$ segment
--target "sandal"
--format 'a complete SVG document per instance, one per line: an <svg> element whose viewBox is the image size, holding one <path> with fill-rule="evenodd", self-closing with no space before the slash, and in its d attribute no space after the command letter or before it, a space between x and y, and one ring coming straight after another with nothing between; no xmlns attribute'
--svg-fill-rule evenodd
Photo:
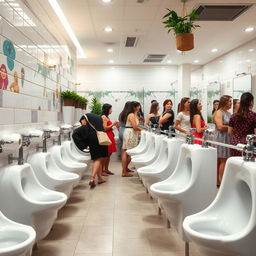
<svg viewBox="0 0 256 256"><path fill-rule="evenodd" d="M130 172L134 172L135 171L129 169L126 171Z"/></svg>
<svg viewBox="0 0 256 256"><path fill-rule="evenodd" d="M96 185L95 181L94 180L90 180L89 183L90 188L93 189Z"/></svg>
<svg viewBox="0 0 256 256"><path fill-rule="evenodd" d="M114 173L108 170L104 172L107 173L109 175L114 175Z"/></svg>
<svg viewBox="0 0 256 256"><path fill-rule="evenodd" d="M99 180L98 183L99 184L105 183L107 181L103 179L101 180Z"/></svg>
<svg viewBox="0 0 256 256"><path fill-rule="evenodd" d="M108 176L108 173L105 171L103 171L102 174L102 176Z"/></svg>
<svg viewBox="0 0 256 256"><path fill-rule="evenodd" d="M133 177L133 174L129 173L124 173L123 172L122 177Z"/></svg>

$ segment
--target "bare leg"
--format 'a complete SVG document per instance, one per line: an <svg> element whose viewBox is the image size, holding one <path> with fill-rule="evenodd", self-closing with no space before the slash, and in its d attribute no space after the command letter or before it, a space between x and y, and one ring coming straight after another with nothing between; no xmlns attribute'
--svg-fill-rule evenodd
<svg viewBox="0 0 256 256"><path fill-rule="evenodd" d="M89 184L91 187L91 188L95 187L96 183L95 185L95 179L97 174L98 176L99 171L101 168L101 158L97 159L93 161L92 171L91 178L89 182Z"/></svg>
<svg viewBox="0 0 256 256"><path fill-rule="evenodd" d="M102 174L106 159L106 157L103 158L99 158L101 159L100 162L100 167L97 174L98 178L98 183L102 183L106 181L102 178Z"/></svg>
<svg viewBox="0 0 256 256"><path fill-rule="evenodd" d="M218 179L219 177L219 181L220 183L219 183L220 185L222 180L224 173L224 171L227 159L225 158L221 158L217 159L219 160L219 167L218 165L219 169L218 167L219 176Z"/></svg>
<svg viewBox="0 0 256 256"><path fill-rule="evenodd" d="M134 175L128 173L128 165L131 160L131 157L127 154L125 149L122 149L122 176L125 177L130 177Z"/></svg>

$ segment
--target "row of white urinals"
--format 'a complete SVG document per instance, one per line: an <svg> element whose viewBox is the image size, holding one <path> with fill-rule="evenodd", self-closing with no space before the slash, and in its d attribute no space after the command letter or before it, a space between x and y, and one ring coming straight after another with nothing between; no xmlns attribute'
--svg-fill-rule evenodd
<svg viewBox="0 0 256 256"><path fill-rule="evenodd" d="M0 169L0 256L31 256L33 245L47 236L51 229L59 211L66 203L74 187L76 187L88 168L90 163L90 156L78 150L73 142L68 140L63 142L62 145L56 145L50 148L48 152L38 152L29 157L26 163L12 164ZM23 141L24 137L19 134L0 135L0 142L2 150L13 148L12 143L18 140L19 153L23 148ZM43 131L33 130L26 132L26 138L30 138L31 143L41 143L44 135ZM55 135L61 131L57 126L54 130ZM12 153L17 155L17 150Z"/></svg>
<svg viewBox="0 0 256 256"><path fill-rule="evenodd" d="M135 148L126 151L132 157L131 161L135 166L142 182L152 197L157 199L160 214L163 209L167 218L173 227L175 227L180 237L185 243L185 254L189 256L189 242L195 243L199 250L201 255L210 256L251 256L256 255L255 249L256 237L256 164L251 157L251 161L246 161L241 157L232 157L228 159L225 169L223 181L218 192L216 184L217 170L217 152L215 148L211 147L204 147L194 144L186 144L184 139L176 138L168 138L165 136L146 131L142 131L140 144Z"/></svg>

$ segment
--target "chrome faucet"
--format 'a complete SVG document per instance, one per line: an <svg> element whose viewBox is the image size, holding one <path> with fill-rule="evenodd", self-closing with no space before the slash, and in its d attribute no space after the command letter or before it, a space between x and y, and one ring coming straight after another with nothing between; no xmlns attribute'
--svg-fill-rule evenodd
<svg viewBox="0 0 256 256"><path fill-rule="evenodd" d="M256 135L247 135L246 139L247 143L245 147L244 148L244 155L243 159L246 161L249 161L254 162L255 160L255 158L254 158L256 151L255 153L255 148L254 143L256 143Z"/></svg>
<svg viewBox="0 0 256 256"><path fill-rule="evenodd" d="M196 130L195 128L190 128L189 131L189 133L186 137L186 143L189 144L193 145L194 143L194 137L193 132L197 131Z"/></svg>

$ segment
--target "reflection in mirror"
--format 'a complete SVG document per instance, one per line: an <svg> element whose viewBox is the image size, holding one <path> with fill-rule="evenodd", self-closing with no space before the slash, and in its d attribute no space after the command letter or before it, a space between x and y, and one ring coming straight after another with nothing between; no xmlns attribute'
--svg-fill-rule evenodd
<svg viewBox="0 0 256 256"><path fill-rule="evenodd" d="M221 86L219 82L215 81L213 82L208 84L207 89L207 121L208 123L212 123L212 113L214 108L213 103L215 100L219 100L221 96Z"/></svg>
<svg viewBox="0 0 256 256"><path fill-rule="evenodd" d="M236 99L240 99L241 95L245 92L251 92L252 90L252 78L251 74L243 74L237 77L233 78L233 98Z"/></svg>

